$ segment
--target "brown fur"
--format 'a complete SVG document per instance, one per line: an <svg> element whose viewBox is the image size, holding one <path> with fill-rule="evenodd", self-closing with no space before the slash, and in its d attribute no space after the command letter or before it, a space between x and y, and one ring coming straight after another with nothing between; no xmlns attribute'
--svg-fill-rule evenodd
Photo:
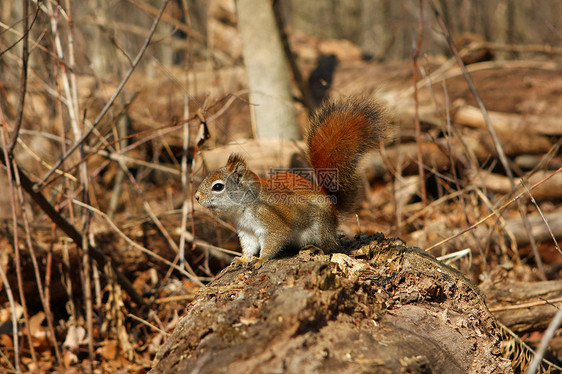
<svg viewBox="0 0 562 374"><path fill-rule="evenodd" d="M379 144L389 135L389 125L384 108L379 104L371 100L354 98L346 101L331 101L327 103L313 116L307 136L307 142L310 162L318 177L318 170L334 169L338 171L338 182L337 190L332 192L325 190L326 193L335 197L337 212L346 213L352 211L356 204L360 182L358 171L359 162L366 153L378 148Z"/></svg>
<svg viewBox="0 0 562 374"><path fill-rule="evenodd" d="M333 101L328 103L313 117L307 139L311 164L316 175L316 184L299 175L288 173L280 173L264 180L250 170L242 157L234 153L230 156L225 166L214 171L203 180L195 195L196 199L203 205L231 219L236 226L244 254L248 257L255 255L264 258L271 258L288 249L297 250L304 246L312 244L327 250L333 250L337 244L337 214L351 211L357 201L359 177L357 168L361 157L370 150L375 149L389 131L382 107L371 101L353 99L345 101ZM337 182L334 190L323 184L321 173L323 169L337 170Z"/></svg>

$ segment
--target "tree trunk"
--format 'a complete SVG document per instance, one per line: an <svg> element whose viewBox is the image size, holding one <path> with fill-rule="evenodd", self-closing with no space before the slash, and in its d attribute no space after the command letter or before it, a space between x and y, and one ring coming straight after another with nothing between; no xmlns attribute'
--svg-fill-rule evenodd
<svg viewBox="0 0 562 374"><path fill-rule="evenodd" d="M385 372L436 373L512 373L510 361L501 356L499 329L475 286L460 273L419 250L405 247L400 240L388 240L379 235L372 242L356 243L340 253L325 255L304 249L295 257L259 262L234 264L225 269L213 282L199 292L173 333L157 354L151 373L333 373Z"/></svg>
<svg viewBox="0 0 562 374"><path fill-rule="evenodd" d="M297 124L295 111L292 100L289 74L279 34L276 25L270 0L237 0L238 23L242 38L244 58L251 92L251 108L257 137L264 138L300 139L301 135Z"/></svg>

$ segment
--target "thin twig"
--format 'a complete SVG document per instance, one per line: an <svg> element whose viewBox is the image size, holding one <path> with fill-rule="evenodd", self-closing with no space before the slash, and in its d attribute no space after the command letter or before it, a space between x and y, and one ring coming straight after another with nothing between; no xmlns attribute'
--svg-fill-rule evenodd
<svg viewBox="0 0 562 374"><path fill-rule="evenodd" d="M515 256L515 263L520 265L521 260L518 248L517 242L512 231L507 228L505 218L497 211L488 197L481 189L475 187L474 191L475 191L477 195L484 204L490 211L495 213L496 217L496 223L490 226L493 227L499 222L507 237L508 237L511 244L511 249Z"/></svg>
<svg viewBox="0 0 562 374"><path fill-rule="evenodd" d="M443 90L445 98L446 123L447 127L447 142L449 161L451 165L451 169L455 183L459 185L461 184L457 174L455 162L453 155L453 150L451 142L451 138L453 134L452 127L452 123L450 113L450 107L449 94L445 82L443 82ZM487 276L489 272L488 262L483 248L475 233L471 232L473 241L477 247L484 265L484 274ZM471 220L468 213L464 194L459 195L459 202L462 208L464 214L464 218L467 224L471 224ZM474 168L476 166L471 163L470 167Z"/></svg>
<svg viewBox="0 0 562 374"><path fill-rule="evenodd" d="M488 309L492 312L496 312L521 309L526 309L531 307L536 306L551 304L562 302L562 297L559 298L550 299L538 301L521 304L504 306L500 306L491 308Z"/></svg>
<svg viewBox="0 0 562 374"><path fill-rule="evenodd" d="M528 345L516 334L513 331L503 324L501 322L497 321L498 324L505 334L506 332L508 336L509 335L527 351L535 355L535 351ZM556 369L560 371L562 370L562 367L558 366L555 364L545 359L542 359L543 363L545 363L552 369Z"/></svg>
<svg viewBox="0 0 562 374"><path fill-rule="evenodd" d="M185 267L185 252L186 238L184 233L187 224L188 208L188 202L190 190L188 188L188 179L187 161L189 154L190 132L188 121L190 114L189 108L190 96L189 91L184 90L184 116L183 139L181 165L181 181L183 197L181 221L181 230L178 255L180 267ZM185 69L184 74L188 77L190 70L190 60L189 56L190 46L190 42L192 31L189 8L186 0L182 0L182 4L185 18L189 31L185 40L186 46L186 50L184 59ZM185 82L190 82L187 78ZM166 276L171 273L169 271Z"/></svg>
<svg viewBox="0 0 562 374"><path fill-rule="evenodd" d="M129 179L133 187L137 193L142 199L143 207L161 233L169 244L170 248L174 250L179 255L179 248L172 238L169 233L154 212L150 204L144 197L143 190L142 190L132 174L129 171L120 161L119 165L123 170ZM194 270L190 267L189 263L185 263L185 267L186 267L190 274L190 278L197 279L197 277Z"/></svg>
<svg viewBox="0 0 562 374"><path fill-rule="evenodd" d="M184 295L176 295L165 297L159 298L154 301L155 304L176 303L179 302L188 302L192 301L195 297L195 294L188 294Z"/></svg>
<svg viewBox="0 0 562 374"><path fill-rule="evenodd" d="M153 134L142 138L126 147L112 153L104 150L93 150L82 160L63 171L59 169L57 173L63 175L67 176L69 171L79 166L84 160L93 155L98 153L103 156L116 161L125 161L163 171L169 173L179 175L179 171L174 169L153 163L140 160L120 155L156 138L160 137L182 128L183 124L170 126L168 125L153 129L144 130L127 136L125 139L128 139L141 136L145 134ZM91 174L91 180L95 177L111 163L107 160ZM190 120L190 125L198 124L199 120ZM55 180L54 178L42 186L45 187ZM124 139L120 139L109 143L110 145L118 142Z"/></svg>
<svg viewBox="0 0 562 374"><path fill-rule="evenodd" d="M431 209L450 200L457 198L458 196L467 192L475 188L474 186L469 186L464 189L453 192L447 195L444 195L428 204L427 206L419 210L410 216L404 221L398 225L398 229L401 229L408 225L410 225L415 222L424 215Z"/></svg>
<svg viewBox="0 0 562 374"><path fill-rule="evenodd" d="M130 245L134 247L144 253L162 262L180 272L201 286L202 284L197 277L189 273L185 270L176 265L164 258L144 247L135 242L119 229L115 223L103 212L78 200L73 200L73 203L77 205L85 208L101 216L112 228L116 233L120 236Z"/></svg>
<svg viewBox="0 0 562 374"><path fill-rule="evenodd" d="M33 185L33 191L38 192L40 190L45 182L78 147L90 136L93 131L99 124L111 107L138 65L149 45L161 17L167 5L170 0L163 0L163 3L150 29L142 47L138 53L129 69L111 97L90 127L74 145L60 158L51 169L40 181Z"/></svg>
<svg viewBox="0 0 562 374"><path fill-rule="evenodd" d="M182 148L181 171L181 180L183 196L181 223L181 230L179 246L179 263L182 268L184 266L185 258L185 229L187 221L189 201L188 176L187 163L190 139L190 130L187 124L187 120L189 117L189 96L184 94L184 120L186 120L184 127L184 132Z"/></svg>
<svg viewBox="0 0 562 374"><path fill-rule="evenodd" d="M143 324L157 331L166 336L168 336L171 334L161 329L145 320L133 314L129 313L128 314L127 316L134 319Z"/></svg>
<svg viewBox="0 0 562 374"><path fill-rule="evenodd" d="M461 54L464 50L464 54L468 54L470 52L484 48L505 51L523 53L540 53L550 55L562 55L562 48L554 46L547 44L508 44L495 42L483 41L476 41L471 43L465 48L461 52Z"/></svg>
<svg viewBox="0 0 562 374"><path fill-rule="evenodd" d="M466 248L466 249L461 250L438 257L436 259L443 262L453 260L457 260L463 257L472 255L471 254L471 250L470 248Z"/></svg>
<svg viewBox="0 0 562 374"><path fill-rule="evenodd" d="M206 42L206 37L195 30L192 29L189 24L185 24L180 21L176 18L170 15L165 15L162 17L162 21L186 33L186 34L200 42ZM137 0L127 0L132 4L136 6L144 12L150 16L154 16L158 13L158 9L147 3Z"/></svg>
<svg viewBox="0 0 562 374"><path fill-rule="evenodd" d="M83 292L84 306L86 317L88 352L89 358L92 362L95 361L94 340L93 310L91 276L90 245L87 236L87 232L89 228L85 228L82 241L83 254L82 259L82 266L83 274L82 278L84 283ZM84 215L86 226L90 226L88 217L91 215L87 211Z"/></svg>
<svg viewBox="0 0 562 374"><path fill-rule="evenodd" d="M22 170L18 170L20 180L23 188L32 199L51 220L59 228L74 241L77 246L82 248L82 239L81 235L76 228L67 221L49 202L41 193L33 190L33 183L29 178ZM144 300L139 294L126 277L118 270L113 262L110 263L117 276L117 278L120 284L127 292L138 306L145 306L146 304ZM94 246L90 246L91 255L96 261L100 267L104 267L108 260L104 253L98 248ZM0 152L0 162L6 165L3 149Z"/></svg>
<svg viewBox="0 0 562 374"><path fill-rule="evenodd" d="M215 251L237 257L241 255L241 253L212 245L204 241L199 239L195 239L192 234L188 231L185 233L187 241L192 242L193 246L201 248L207 250ZM218 259L228 260L225 257L221 258L217 256Z"/></svg>
<svg viewBox="0 0 562 374"><path fill-rule="evenodd" d="M540 364L545 353L549 343L554 336L556 331L562 322L562 308L559 309L549 325L542 338L538 348L533 359L530 364L526 372L528 374L535 374Z"/></svg>
<svg viewBox="0 0 562 374"><path fill-rule="evenodd" d="M430 4L435 14L438 23L443 32L446 39L451 49L467 83L481 111L488 130L499 158L509 179L513 191L517 190L513 174L505 153L489 117L487 110L475 86L473 81L464 64L456 46L443 20L441 15L436 6L434 0L430 0ZM531 232L530 224L527 218L525 209L521 200L517 199L517 203L524 227L529 237L530 243L534 254L535 260L541 279L546 279L545 271L536 242Z"/></svg>
<svg viewBox="0 0 562 374"><path fill-rule="evenodd" d="M124 171L119 167L116 172L108 209L108 217L113 218L117 210L123 188L124 177L125 175ZM117 126L113 128L115 132L115 137L120 140L116 144L118 150L126 146L128 142L126 136L128 132L129 118L127 113L122 113L117 120ZM109 153L110 157L115 154L114 152L108 153Z"/></svg>
<svg viewBox="0 0 562 374"><path fill-rule="evenodd" d="M20 372L19 351L19 346L18 323L17 318L16 305L12 291L7 277L4 271L3 266L0 266L0 278L2 281L4 290L5 290L7 295L11 311L12 323L12 331L14 351L14 367L10 362L6 356L5 360L14 372Z"/></svg>
<svg viewBox="0 0 562 374"><path fill-rule="evenodd" d="M67 35L67 39L68 57L70 69L68 69L68 73L70 86L70 98L72 110L77 116L76 121L76 127L78 130L78 134L81 135L82 129L79 125L78 121L78 116L80 112L79 104L78 89L78 85L76 79L75 68L76 70L74 39L74 23L72 19L71 2L70 0L66 0L66 19L69 30L66 34Z"/></svg>
<svg viewBox="0 0 562 374"><path fill-rule="evenodd" d="M22 71L20 81L20 94L17 115L15 122L15 127L12 133L11 139L7 149L9 155L11 155L18 139L19 133L23 120L24 107L27 89L28 60L29 56L28 46L29 38L29 5L28 0L22 0L24 29L22 57Z"/></svg>
<svg viewBox="0 0 562 374"><path fill-rule="evenodd" d="M29 322L29 317L22 279L21 268L21 258L19 249L18 228L16 208L16 200L13 182L13 173L11 168L11 164L8 160L5 164L9 182L9 188L11 201L13 228L13 243L16 271L17 284L18 286L20 301L23 310L27 333L28 342L30 346L33 362L35 365L37 362L37 358L33 348ZM6 149L6 145L7 131L6 126L2 126L0 130L0 136L2 140L2 159L8 159L9 155ZM19 367L19 343L16 335L14 335L14 347L17 351L16 355L17 357L16 366Z"/></svg>
<svg viewBox="0 0 562 374"><path fill-rule="evenodd" d="M70 325L75 324L78 319L76 306L74 302L73 295L72 277L70 276L71 272L70 257L68 247L69 240L64 240L61 251L63 270L65 270L60 272L64 275L63 282L68 300L67 306L67 310L70 316L69 319L70 319L69 323ZM54 229L53 231L53 238L54 236Z"/></svg>
<svg viewBox="0 0 562 374"><path fill-rule="evenodd" d="M470 226L458 233L442 240L436 243L425 249L427 252L446 243L474 229L487 220L492 217L501 212L515 201L522 197L528 191L522 191L501 206L495 211L489 214ZM562 166L548 176L534 184L528 189L531 191L550 179L555 175L562 171Z"/></svg>
<svg viewBox="0 0 562 374"><path fill-rule="evenodd" d="M550 62L531 60L505 61L499 61L488 61L471 64L465 67L469 73L487 70L500 69L540 69L548 71L559 71L560 69L559 65ZM438 68L425 78L420 80L417 84L418 89L450 79L462 75L462 71L459 67L455 65L455 58L453 57ZM412 95L414 88L410 87L401 91L400 96Z"/></svg>
<svg viewBox="0 0 562 374"><path fill-rule="evenodd" d="M46 168L50 168L51 166L38 155L20 138L18 138L17 141L18 143L23 149L25 151L35 160L41 165L45 167ZM56 173L62 175L67 178L75 182L77 181L77 178L75 177L71 174L58 169L57 168ZM19 132L24 133L25 130L22 130Z"/></svg>
<svg viewBox="0 0 562 374"><path fill-rule="evenodd" d="M176 125L170 126L168 125L157 128L153 128L146 130L127 136L127 138L139 138L139 140L133 143L117 152L117 154L122 154L134 149L143 144L156 138L161 137L175 131L182 129L184 124L181 123ZM234 94L229 94L224 97L228 97L227 102L216 112L205 119L208 123L216 120L226 112L236 99L243 100L240 96L249 92L248 90L242 90ZM190 126L199 126L201 122L197 115L188 121ZM151 134L150 136L143 137L144 134Z"/></svg>
<svg viewBox="0 0 562 374"><path fill-rule="evenodd" d="M66 105L70 124L76 138L79 138L80 134L80 130L78 126L78 107L77 100L71 92L71 86L69 78L70 72L67 68L67 64L65 62L64 52L59 32L58 17L59 14L65 14L58 3L56 6L56 11L53 9L52 2L48 1L45 10L49 17L51 28L51 32L54 38L54 42L55 52L58 58L57 62L58 62L61 73L62 85L68 105ZM43 9L46 6L42 5Z"/></svg>
<svg viewBox="0 0 562 374"><path fill-rule="evenodd" d="M543 220L548 230L556 248L561 255L562 251L554 234L549 224L547 219L544 215L541 208L540 207L532 194L528 189L526 185L522 179L521 183L530 197L531 201L535 206Z"/></svg>
<svg viewBox="0 0 562 374"><path fill-rule="evenodd" d="M31 236L31 231L27 217L27 212L25 204L23 190L21 186L21 182L19 177L18 168L14 159L12 164L14 172L14 177L18 193L18 197L22 211L22 218L26 235L26 243L33 263L35 277L37 284L37 288L39 295L47 321L47 323L56 357L59 364L63 363L59 345L56 339L55 329L53 323L53 317L50 305L50 298L45 294L42 283L41 274Z"/></svg>
<svg viewBox="0 0 562 374"><path fill-rule="evenodd" d="M418 166L418 172L420 177L421 193L422 202L425 208L427 205L427 197L426 184L423 165L423 161L422 144L420 123L419 116L419 104L417 84L418 63L417 62L421 47L423 36L423 0L419 0L419 13L417 43L413 45L413 50L412 61L414 93L414 104L415 114L414 118L415 122L416 142L417 146Z"/></svg>
<svg viewBox="0 0 562 374"><path fill-rule="evenodd" d="M13 26L20 22L17 22L11 26L4 23L0 21L0 27L14 34L19 37L16 41L1 51L0 52L0 57L1 57L17 45L25 38L25 34L29 34L29 32L35 23L38 17L40 10L39 6L36 10L34 17L30 25L24 29L22 33L18 32ZM47 48L39 45L37 41L32 40L33 44L33 48L38 47L43 51L49 53Z"/></svg>

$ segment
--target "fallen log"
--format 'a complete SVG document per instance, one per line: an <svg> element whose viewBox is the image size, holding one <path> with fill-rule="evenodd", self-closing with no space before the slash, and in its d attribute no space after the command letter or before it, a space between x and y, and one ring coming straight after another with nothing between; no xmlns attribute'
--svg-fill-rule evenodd
<svg viewBox="0 0 562 374"><path fill-rule="evenodd" d="M540 135L535 127L540 121L540 117L532 120L536 122L531 122L529 118L514 114L508 113L488 112L491 123L507 156L514 156L524 154L545 154L553 145L547 136ZM456 111L453 122L457 125L467 126L482 129L483 131L480 136L481 142L489 149L492 154L495 154L495 147L491 138L486 129L486 125L482 113L478 108L470 106L463 106Z"/></svg>
<svg viewBox="0 0 562 374"><path fill-rule="evenodd" d="M534 331L541 331L547 328L550 322L558 310L562 305L562 280L552 280L554 281L532 282L519 282L511 281L494 284L490 282L483 283L481 286L482 292L486 295L490 308L498 320L514 332L519 334Z"/></svg>
<svg viewBox="0 0 562 374"><path fill-rule="evenodd" d="M273 372L296 373L418 372L464 373L512 373L511 362L501 356L499 327L486 306L476 287L459 272L441 263L418 249L406 247L400 240L388 240L379 235L372 241L328 255L304 249L297 256L261 262L232 264L220 273L215 280L201 290L188 307L187 312L156 356L151 373L269 373Z"/></svg>
<svg viewBox="0 0 562 374"><path fill-rule="evenodd" d="M469 151L479 162L490 158L492 152L489 148L485 147L480 139L483 132L470 129L466 129L463 133L462 143L457 137L451 137L450 142L444 138L436 139L430 142L424 142L421 146L421 151L424 164L437 171L450 170L452 160L457 164L467 164L470 162L466 154ZM372 153L365 158L366 174L369 179L374 179L388 173L388 169L387 165L389 165L395 170L400 170L403 175L418 174L418 144L411 142L391 146L384 149L379 153Z"/></svg>
<svg viewBox="0 0 562 374"><path fill-rule="evenodd" d="M558 117L533 115L524 115L513 113L505 113L493 111L488 111L489 118L496 131L508 134L518 130L524 131L530 139L531 142L539 138L538 135L557 136L562 134L562 123ZM454 122L458 124L478 128L485 128L486 126L481 110L473 106L465 105L457 110L454 117Z"/></svg>
<svg viewBox="0 0 562 374"><path fill-rule="evenodd" d="M562 238L562 210L558 210L544 215L547 224L541 215L539 214L530 215L527 217L531 226L531 233L537 242L548 242L552 243L552 235L556 238ZM519 246L523 246L529 244L530 240L524 228L524 224L520 217L506 220L505 227L506 231L513 233L514 238Z"/></svg>
<svg viewBox="0 0 562 374"><path fill-rule="evenodd" d="M529 177L525 183L528 188L548 177L551 178L546 181L532 190L531 193L534 198L539 201L548 200L562 199L562 173L558 173L551 177L550 177L553 172L551 171L538 171ZM509 194L513 192L509 178L503 175L492 173L484 170L480 170L473 179L472 183L483 187L492 192L504 194ZM514 183L519 186L520 182L517 178ZM522 186L518 188L521 190Z"/></svg>

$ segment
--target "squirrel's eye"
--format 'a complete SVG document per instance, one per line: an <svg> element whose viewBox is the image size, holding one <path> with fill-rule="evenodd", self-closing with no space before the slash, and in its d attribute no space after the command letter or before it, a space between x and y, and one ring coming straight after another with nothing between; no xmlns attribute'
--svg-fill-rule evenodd
<svg viewBox="0 0 562 374"><path fill-rule="evenodd" d="M224 184L221 182L217 182L212 185L212 190L218 192L222 191L224 188Z"/></svg>

